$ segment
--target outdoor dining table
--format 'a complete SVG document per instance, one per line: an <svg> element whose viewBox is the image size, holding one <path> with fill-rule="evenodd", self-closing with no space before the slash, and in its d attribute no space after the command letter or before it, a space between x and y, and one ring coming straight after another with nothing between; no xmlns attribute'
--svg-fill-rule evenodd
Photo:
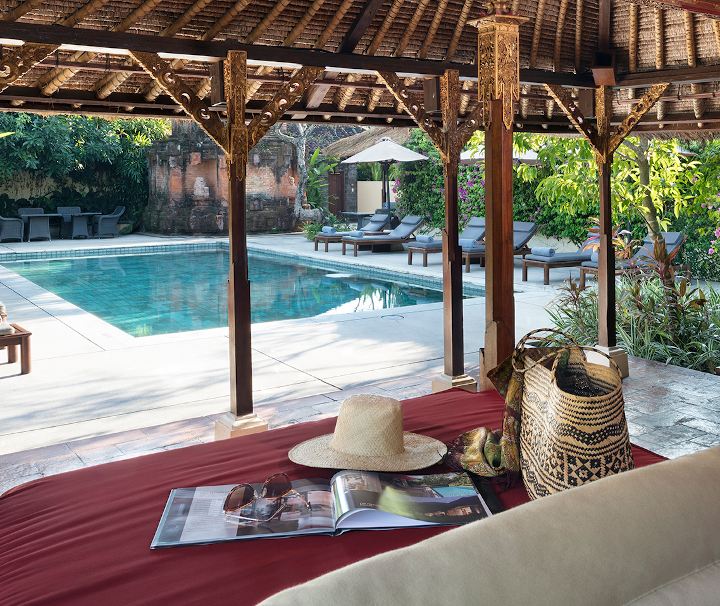
<svg viewBox="0 0 720 606"><path fill-rule="evenodd" d="M59 606L150 604L253 604L281 590L376 554L407 546L446 531L448 527L413 528L381 532L357 531L335 536L305 536L296 538L243 540L207 545L150 550L149 546L171 488L262 481L273 473L284 472L292 479L332 476L333 470L310 469L288 461L287 450L298 442L333 431L335 419L325 419L224 441L183 448L82 469L36 480L14 488L0 497L0 601L3 605L48 604ZM447 442L463 432L479 426L500 427L505 403L496 392L471 393L456 389L403 402L405 429L426 434ZM503 482L490 485L506 509L529 501L521 482L507 489ZM659 461L663 458L639 447L633 447L636 468ZM440 464L428 471L447 471Z"/></svg>
<svg viewBox="0 0 720 606"><path fill-rule="evenodd" d="M89 221L93 217L102 215L102 212L90 211L88 212L83 212L70 215L72 218L72 225L71 238L82 237L89 238L90 234Z"/></svg>

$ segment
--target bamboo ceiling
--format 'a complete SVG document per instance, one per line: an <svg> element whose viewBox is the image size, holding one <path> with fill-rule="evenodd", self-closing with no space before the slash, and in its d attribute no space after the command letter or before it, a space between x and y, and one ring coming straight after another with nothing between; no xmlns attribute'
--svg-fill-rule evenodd
<svg viewBox="0 0 720 606"><path fill-rule="evenodd" d="M484 2L479 0L0 0L0 38L6 38L14 22L40 26L63 26L83 30L83 44L99 47L97 33L139 34L178 40L227 41L287 48L287 62L295 62L294 49L317 49L335 53L360 55L462 64L465 76L472 76L476 50L476 30L466 22L482 15ZM636 0L511 0L512 9L530 20L521 27L521 78L526 82L518 109L516 128L523 130L569 133L568 121L539 83L555 76L553 82L572 87L593 85L591 69L596 51L602 46L601 3L610 6L609 47L615 53L618 87L615 92L614 111L618 123L651 83L674 81L657 105L642 121L637 130L692 131L701 133L720 129L720 20L673 7L680 0ZM131 116L181 116L180 109L129 56L82 50L66 50L62 47L0 93L0 110L89 113ZM398 110L395 100L373 74L330 69L285 119L409 126L409 117ZM292 73L292 66L280 67L266 63L249 68L248 108L255 112ZM175 58L173 65L202 98L210 93L208 62ZM476 102L476 85L470 78L464 82L463 111L470 111ZM419 77L409 79L420 95L422 82ZM696 2L708 4L706 0L683 0L684 6Z"/></svg>

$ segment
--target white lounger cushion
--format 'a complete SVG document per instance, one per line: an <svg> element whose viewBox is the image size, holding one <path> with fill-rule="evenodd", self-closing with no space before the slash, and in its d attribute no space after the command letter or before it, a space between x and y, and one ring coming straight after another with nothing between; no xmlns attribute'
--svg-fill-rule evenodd
<svg viewBox="0 0 720 606"><path fill-rule="evenodd" d="M716 565L720 560L720 447L618 475L526 504L483 521L447 532L413 546L370 558L280 593L264 602L265 606L339 604L344 606L461 604L505 606L610 606L634 603L638 606L708 606L720 604L720 568ZM377 541L383 541L383 533L377 532Z"/></svg>

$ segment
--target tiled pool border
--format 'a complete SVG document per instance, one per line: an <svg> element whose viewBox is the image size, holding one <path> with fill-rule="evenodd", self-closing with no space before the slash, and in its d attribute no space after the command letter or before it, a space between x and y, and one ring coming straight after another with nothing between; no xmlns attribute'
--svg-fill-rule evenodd
<svg viewBox="0 0 720 606"><path fill-rule="evenodd" d="M229 250L229 243L222 241L186 244L160 244L145 246L124 246L97 248L64 249L18 253L0 253L0 264L23 261L108 256L122 256L143 254L225 250ZM400 271L396 268L389 270L380 267L328 259L320 259L301 254L295 254L269 250L259 246L248 244L248 251L254 255L291 261L295 263L302 262L321 269L341 271L345 273L356 273L366 276L391 281L410 282L415 285L442 291L442 278L421 275L410 271ZM463 293L467 296L485 296L483 287L465 283Z"/></svg>

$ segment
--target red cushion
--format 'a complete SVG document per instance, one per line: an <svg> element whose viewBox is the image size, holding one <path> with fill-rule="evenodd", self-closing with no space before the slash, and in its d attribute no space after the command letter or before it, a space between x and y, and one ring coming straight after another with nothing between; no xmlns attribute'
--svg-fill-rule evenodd
<svg viewBox="0 0 720 606"><path fill-rule="evenodd" d="M287 449L301 441L333 430L334 418L240 438L197 446L96 466L37 480L18 487L0 497L0 600L1 604L103 605L202 603L209 605L252 604L282 589L375 554L408 545L447 530L443 528L408 529L383 532L352 532L336 537L315 536L276 540L257 540L150 551L149 545L171 488L261 481L274 472L286 471L293 479L333 475L331 471L308 469L289 462ZM494 391L474 395L458 389L405 402L405 429L427 434L447 442L464 431L479 426L499 427L504 403ZM521 485L503 493L500 500L509 507L528 501ZM658 461L663 458L636 447L634 453L637 467Z"/></svg>

